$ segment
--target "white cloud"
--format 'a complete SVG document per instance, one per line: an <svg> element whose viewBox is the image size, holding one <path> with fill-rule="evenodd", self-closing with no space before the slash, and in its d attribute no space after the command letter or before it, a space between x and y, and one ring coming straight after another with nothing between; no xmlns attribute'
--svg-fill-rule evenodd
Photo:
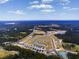
<svg viewBox="0 0 79 59"><path fill-rule="evenodd" d="M3 4L9 1L10 0L0 0L0 4Z"/></svg>
<svg viewBox="0 0 79 59"><path fill-rule="evenodd" d="M33 1L29 4L32 4L26 8L33 10L31 9L38 9L40 11L38 12L48 13L55 12L55 11L54 7L49 3L53 1L54 0L41 0L39 1Z"/></svg>
<svg viewBox="0 0 79 59"><path fill-rule="evenodd" d="M79 10L79 8L72 8L68 10L74 10L72 11Z"/></svg>
<svg viewBox="0 0 79 59"><path fill-rule="evenodd" d="M60 0L60 3L63 5L67 5L72 1L68 0Z"/></svg>
<svg viewBox="0 0 79 59"><path fill-rule="evenodd" d="M40 8L44 9L49 8L49 9L53 8L52 5L46 4L34 4L36 5L31 5L30 8L32 9L36 8L37 9L42 9Z"/></svg>
<svg viewBox="0 0 79 59"><path fill-rule="evenodd" d="M31 2L29 3L31 4L39 4L39 1L33 1Z"/></svg>
<svg viewBox="0 0 79 59"><path fill-rule="evenodd" d="M44 10L39 10L44 13L49 13L57 11L54 9L42 9Z"/></svg>
<svg viewBox="0 0 79 59"><path fill-rule="evenodd" d="M24 12L20 10L17 10L13 11L8 11L8 13L10 13L18 15L24 15Z"/></svg>
<svg viewBox="0 0 79 59"><path fill-rule="evenodd" d="M50 3L55 0L40 0L44 3Z"/></svg>
<svg viewBox="0 0 79 59"><path fill-rule="evenodd" d="M71 7L66 7L64 6L63 8L64 10L75 11L79 10L79 8Z"/></svg>
<svg viewBox="0 0 79 59"><path fill-rule="evenodd" d="M64 6L63 9L70 9L70 7L66 6Z"/></svg>

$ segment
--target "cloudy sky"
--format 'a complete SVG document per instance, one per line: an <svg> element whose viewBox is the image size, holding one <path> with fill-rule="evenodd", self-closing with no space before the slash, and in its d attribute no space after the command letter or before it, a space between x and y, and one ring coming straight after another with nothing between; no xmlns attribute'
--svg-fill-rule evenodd
<svg viewBox="0 0 79 59"><path fill-rule="evenodd" d="M0 19L1 21L6 20L78 20L79 18L79 0L0 0Z"/></svg>

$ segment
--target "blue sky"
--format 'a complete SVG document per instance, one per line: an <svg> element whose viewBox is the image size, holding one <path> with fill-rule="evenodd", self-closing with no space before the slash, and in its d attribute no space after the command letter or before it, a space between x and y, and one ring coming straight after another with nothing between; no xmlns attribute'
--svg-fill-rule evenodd
<svg viewBox="0 0 79 59"><path fill-rule="evenodd" d="M79 0L0 0L0 19L1 21L6 20L79 20Z"/></svg>

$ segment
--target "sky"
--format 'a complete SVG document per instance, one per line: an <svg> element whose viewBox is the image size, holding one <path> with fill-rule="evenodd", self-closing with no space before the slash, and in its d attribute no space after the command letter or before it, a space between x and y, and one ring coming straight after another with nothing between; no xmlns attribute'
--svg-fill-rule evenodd
<svg viewBox="0 0 79 59"><path fill-rule="evenodd" d="M0 0L0 21L11 20L9 21L14 20L16 21L17 20L79 20L79 0Z"/></svg>

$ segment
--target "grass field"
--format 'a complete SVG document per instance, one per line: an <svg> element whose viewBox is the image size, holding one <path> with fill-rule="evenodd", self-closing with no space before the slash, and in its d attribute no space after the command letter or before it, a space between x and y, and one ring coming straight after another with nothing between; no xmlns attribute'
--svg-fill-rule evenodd
<svg viewBox="0 0 79 59"><path fill-rule="evenodd" d="M7 59L11 57L11 58L15 56L16 52L14 51L9 51L2 49L0 49L0 59Z"/></svg>

